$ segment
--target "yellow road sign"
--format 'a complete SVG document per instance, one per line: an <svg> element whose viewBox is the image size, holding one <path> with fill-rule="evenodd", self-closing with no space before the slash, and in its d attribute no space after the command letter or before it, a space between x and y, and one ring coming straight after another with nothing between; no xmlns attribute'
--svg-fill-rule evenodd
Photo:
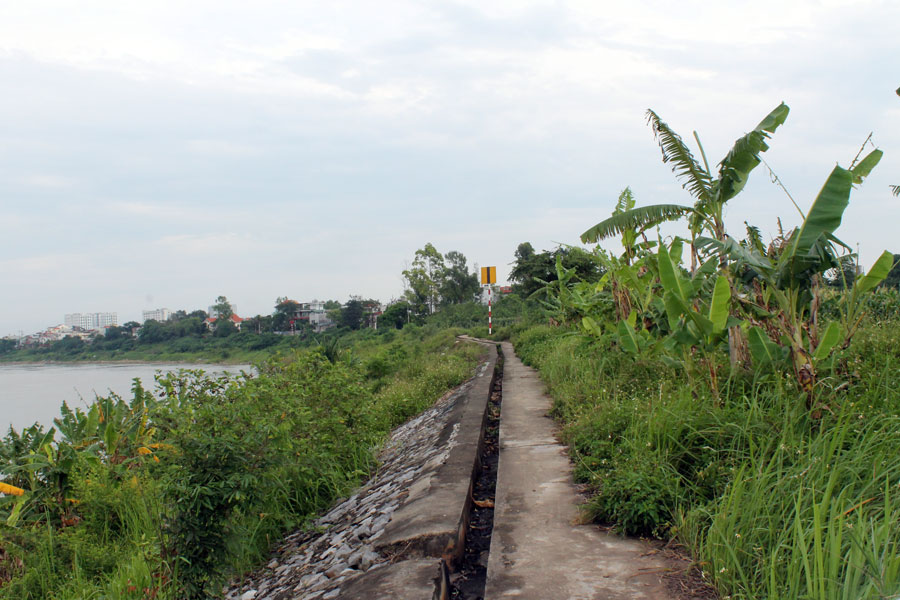
<svg viewBox="0 0 900 600"><path fill-rule="evenodd" d="M496 275L496 266L492 266L488 267L481 267L481 284L484 285L493 284L497 282Z"/></svg>

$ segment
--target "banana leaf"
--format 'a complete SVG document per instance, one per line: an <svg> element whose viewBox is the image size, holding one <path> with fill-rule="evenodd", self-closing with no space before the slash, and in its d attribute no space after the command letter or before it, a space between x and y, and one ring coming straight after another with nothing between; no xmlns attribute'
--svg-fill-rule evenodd
<svg viewBox="0 0 900 600"><path fill-rule="evenodd" d="M789 112L789 107L783 103L774 109L749 133L736 140L732 148L720 164L719 175L716 188L716 202L721 203L726 202L738 194L745 186L751 171L759 165L761 161L759 154L766 151L768 147L765 140L786 120Z"/></svg>
<svg viewBox="0 0 900 600"><path fill-rule="evenodd" d="M835 322L830 322L826 328L813 355L816 360L821 361L828 357L835 345L840 341L841 335L840 326Z"/></svg>
<svg viewBox="0 0 900 600"><path fill-rule="evenodd" d="M616 213L582 233L580 238L583 243L596 243L603 239L629 231L641 232L665 221L677 220L684 215L693 211L692 207L670 204L660 204L635 208Z"/></svg>
<svg viewBox="0 0 900 600"><path fill-rule="evenodd" d="M864 276L857 278L854 286L857 294L865 293L873 289L886 278L893 266L893 256L889 251L884 251L869 271Z"/></svg>
<svg viewBox="0 0 900 600"><path fill-rule="evenodd" d="M712 324L712 329L714 333L721 333L726 327L730 310L731 290L727 278L721 275L717 278L710 305L709 314L709 319Z"/></svg>
<svg viewBox="0 0 900 600"><path fill-rule="evenodd" d="M665 244L660 244L658 255L658 262L660 279L665 291L677 296L683 303L686 299L679 275L671 259Z"/></svg>

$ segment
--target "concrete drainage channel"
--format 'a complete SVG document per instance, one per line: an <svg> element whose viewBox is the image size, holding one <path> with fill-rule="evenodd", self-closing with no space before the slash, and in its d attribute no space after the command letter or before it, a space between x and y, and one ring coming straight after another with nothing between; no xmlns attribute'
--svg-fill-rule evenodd
<svg viewBox="0 0 900 600"><path fill-rule="evenodd" d="M483 600L494 519L494 505L499 459L499 431L502 391L503 355L498 345L499 356L495 369L495 374L485 415L478 461L474 472L468 523L466 530L464 554L454 573L450 574L450 568L442 568L442 576L446 577L443 587L449 587L451 600ZM437 597L444 598L439 588Z"/></svg>

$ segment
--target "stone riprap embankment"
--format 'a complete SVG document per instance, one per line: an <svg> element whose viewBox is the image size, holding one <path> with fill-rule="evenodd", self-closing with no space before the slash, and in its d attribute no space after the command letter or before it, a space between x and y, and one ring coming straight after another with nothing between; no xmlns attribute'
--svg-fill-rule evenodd
<svg viewBox="0 0 900 600"><path fill-rule="evenodd" d="M379 457L379 470L355 495L341 502L315 522L315 532L299 531L287 536L266 567L225 592L227 600L325 600L329 599L432 598L447 597L442 572L462 554L464 533L470 509L470 489L482 436L482 427L497 355L495 347L488 345L489 357L480 364L475 377L437 401L430 409L395 430Z"/></svg>

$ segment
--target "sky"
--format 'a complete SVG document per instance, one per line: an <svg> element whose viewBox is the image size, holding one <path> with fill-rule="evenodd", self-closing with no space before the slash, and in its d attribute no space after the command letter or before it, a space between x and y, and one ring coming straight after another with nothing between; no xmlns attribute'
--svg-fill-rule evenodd
<svg viewBox="0 0 900 600"><path fill-rule="evenodd" d="M899 253L900 201L889 188L900 179L900 34L900 2L859 0L637 1L309 1L79 2L34 0L0 6L0 336L58 325L71 312L118 312L119 322L139 319L146 308L204 309L225 294L243 316L272 313L277 298L347 300L351 294L388 301L403 294L402 271L425 244L462 252L473 266L496 265L505 280L519 243L529 241L538 251L577 242L581 232L610 215L620 190L630 185L639 204L693 202L662 159L645 115L650 107L691 145L696 131L712 164L783 100L792 112L774 136L764 158L805 211L835 164L848 166L868 135L886 155L871 176L853 195L837 236L859 250L861 265L867 268L885 248ZM741 195L728 203L727 225L740 236L747 220L769 237L801 220L785 194L760 166ZM662 235L682 233L683 227L668 227Z"/></svg>

